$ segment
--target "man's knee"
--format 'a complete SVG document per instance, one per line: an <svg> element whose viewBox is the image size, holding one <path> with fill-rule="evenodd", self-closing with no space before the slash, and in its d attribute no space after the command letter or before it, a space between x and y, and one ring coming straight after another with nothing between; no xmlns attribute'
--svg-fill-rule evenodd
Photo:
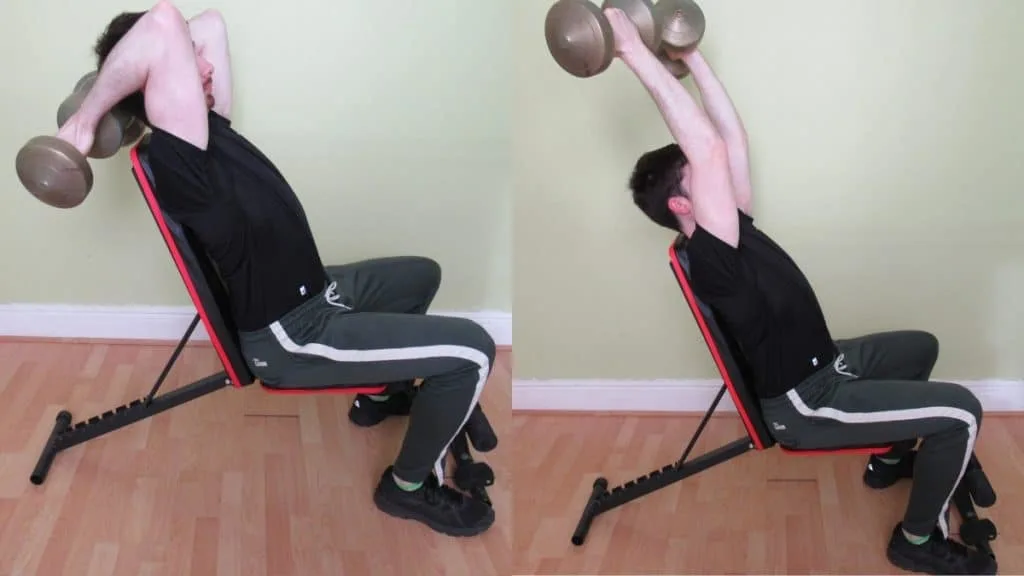
<svg viewBox="0 0 1024 576"><path fill-rule="evenodd" d="M980 428L983 416L983 407L979 399L971 390L960 384L950 384L952 396L950 405L960 410L967 412L973 417L976 428Z"/></svg>
<svg viewBox="0 0 1024 576"><path fill-rule="evenodd" d="M496 344L493 338L487 330L480 324L474 321L467 319L462 319L462 328L464 343L467 346L482 353L486 358L488 372L492 370L496 354Z"/></svg>
<svg viewBox="0 0 1024 576"><path fill-rule="evenodd" d="M436 261L428 257L415 256L409 258L410 265L413 269L413 275L418 279L426 286L435 291L439 288L442 277L442 270L440 264Z"/></svg>
<svg viewBox="0 0 1024 576"><path fill-rule="evenodd" d="M911 333L914 335L915 341L925 357L930 360L930 364L934 365L938 358L940 345L938 338L933 333L919 330Z"/></svg>

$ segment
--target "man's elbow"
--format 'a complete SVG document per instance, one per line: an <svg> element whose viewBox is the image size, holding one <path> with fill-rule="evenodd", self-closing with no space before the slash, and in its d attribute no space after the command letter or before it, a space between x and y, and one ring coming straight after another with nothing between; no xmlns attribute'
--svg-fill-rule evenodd
<svg viewBox="0 0 1024 576"><path fill-rule="evenodd" d="M197 15L196 19L200 19L212 26L221 31L226 30L226 25L225 20L221 12L215 8L210 8Z"/></svg>
<svg viewBox="0 0 1024 576"><path fill-rule="evenodd" d="M725 140L715 131L712 129L704 132L696 138L687 154L691 162L705 164L712 164L721 163L727 166L728 162L728 146Z"/></svg>
<svg viewBox="0 0 1024 576"><path fill-rule="evenodd" d="M148 12L153 16L161 18L166 17L174 18L175 17L183 19L180 9L170 0L158 0Z"/></svg>
<svg viewBox="0 0 1024 576"><path fill-rule="evenodd" d="M161 30L179 33L184 30L187 31L187 25L184 17L179 9L169 0L161 0L148 11L147 18L150 24Z"/></svg>

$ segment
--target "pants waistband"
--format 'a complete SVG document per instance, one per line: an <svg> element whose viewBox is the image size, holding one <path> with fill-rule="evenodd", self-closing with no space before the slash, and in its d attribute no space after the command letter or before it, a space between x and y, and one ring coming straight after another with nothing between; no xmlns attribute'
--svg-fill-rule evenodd
<svg viewBox="0 0 1024 576"><path fill-rule="evenodd" d="M269 326L253 331L243 331L238 334L243 341L258 341L272 336L272 327L276 324L289 331L298 326L304 326L309 324L315 316L326 310L341 310L347 312L355 311L351 303L346 303L337 291L337 282L329 279L325 287L301 304L293 308Z"/></svg>
<svg viewBox="0 0 1024 576"><path fill-rule="evenodd" d="M801 396L828 383L844 379L852 379L857 377L850 369L846 362L845 353L838 352L832 361L810 375L787 392L774 397L761 399L761 405L769 407L791 403L788 397L789 392L794 391Z"/></svg>

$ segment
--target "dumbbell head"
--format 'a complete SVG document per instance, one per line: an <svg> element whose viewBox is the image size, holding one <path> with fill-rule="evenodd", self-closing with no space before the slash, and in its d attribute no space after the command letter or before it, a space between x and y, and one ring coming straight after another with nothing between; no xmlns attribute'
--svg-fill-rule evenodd
<svg viewBox="0 0 1024 576"><path fill-rule="evenodd" d="M20 181L32 195L46 204L60 208L72 208L82 203L90 192L93 184L93 173L86 157L79 152L72 144L53 136L39 136L32 139L21 148L16 159L16 171Z"/></svg>
<svg viewBox="0 0 1024 576"><path fill-rule="evenodd" d="M588 0L559 0L552 5L547 14L545 22L545 35L548 49L555 61L563 70L577 77L585 78L599 74L609 67L614 58L614 35L609 23L599 7Z"/></svg>
<svg viewBox="0 0 1024 576"><path fill-rule="evenodd" d="M681 79L689 75L690 71L687 65L678 57L682 54L696 48L702 40L706 29L706 20L701 7L691 0L660 0L655 7L655 17L661 26L659 47L657 51L658 57L674 77Z"/></svg>
<svg viewBox="0 0 1024 576"><path fill-rule="evenodd" d="M663 49L674 51L688 51L699 45L705 33L706 25L705 15L697 3L692 0L659 0L654 9L654 17L661 25L660 40Z"/></svg>
<svg viewBox="0 0 1024 576"><path fill-rule="evenodd" d="M89 92L98 75L98 71L94 70L82 76L77 82L73 90L74 92L81 91Z"/></svg>
<svg viewBox="0 0 1024 576"><path fill-rule="evenodd" d="M121 143L121 147L126 148L131 146L137 142L143 134L145 130L145 125L133 116L124 133L123 139Z"/></svg>

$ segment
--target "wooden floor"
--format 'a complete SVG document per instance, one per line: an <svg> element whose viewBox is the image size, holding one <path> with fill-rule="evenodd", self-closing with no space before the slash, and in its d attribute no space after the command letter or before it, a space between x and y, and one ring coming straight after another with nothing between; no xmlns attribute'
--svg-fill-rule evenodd
<svg viewBox="0 0 1024 576"><path fill-rule="evenodd" d="M498 515L494 527L481 538L456 539L440 536L419 524L385 517L372 503L372 493L382 471L396 456L407 420L396 418L368 431L347 422L350 396L288 397L266 395L257 387L223 390L59 454L47 481L41 486L30 485L29 476L58 411L67 407L78 421L145 395L173 348L168 345L0 342L0 576L156 576L274 576L454 574L509 575L512 545L510 407L510 354L503 352L482 400L502 444L482 458L494 468L498 481L490 491ZM221 370L211 347L187 347L163 389L170 389Z"/></svg>
<svg viewBox="0 0 1024 576"><path fill-rule="evenodd" d="M901 572L886 561L884 551L893 526L902 516L910 484L906 481L880 493L861 484L865 456L784 456L777 450L748 453L596 517L584 546L575 548L570 541L595 478L605 476L611 488L679 459L700 418L694 417L515 414L513 418L515 477L515 545L513 574L889 574ZM995 522L1001 533L994 546L1002 574L1024 574L1024 418L991 416L984 422L977 452L1000 498L994 507L979 512ZM739 418L726 415L713 418L690 458L744 436Z"/></svg>

